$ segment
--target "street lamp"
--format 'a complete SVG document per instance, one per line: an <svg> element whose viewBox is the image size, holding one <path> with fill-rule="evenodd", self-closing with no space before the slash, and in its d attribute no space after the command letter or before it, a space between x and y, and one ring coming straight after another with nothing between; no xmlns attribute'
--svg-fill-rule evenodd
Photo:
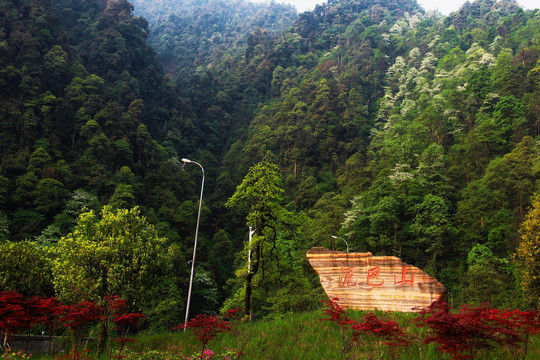
<svg viewBox="0 0 540 360"><path fill-rule="evenodd" d="M345 242L347 249L346 251L348 254L349 250L349 246L346 240L340 237L339 237L332 235L331 237L334 239L339 239Z"/></svg>
<svg viewBox="0 0 540 360"><path fill-rule="evenodd" d="M202 179L200 196L198 213L196 227L193 252L193 256L191 264L191 271L187 302L185 319L184 328L184 332L186 328L189 316L190 303L191 299L192 288L193 282L196 254L198 235L199 224L202 204L203 192L204 187L205 173L204 168L198 163L185 158L184 157L181 161L186 164L189 163L193 163L197 165L201 168L202 174Z"/></svg>

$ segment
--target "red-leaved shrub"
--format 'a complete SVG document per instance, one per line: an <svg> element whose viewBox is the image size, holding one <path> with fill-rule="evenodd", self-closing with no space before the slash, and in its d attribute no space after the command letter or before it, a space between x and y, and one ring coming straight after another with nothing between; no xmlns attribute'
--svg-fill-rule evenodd
<svg viewBox="0 0 540 360"><path fill-rule="evenodd" d="M215 338L218 333L223 332L229 331L232 327L232 323L228 321L224 320L218 316L211 316L203 314L198 315L186 324L180 324L174 328L175 330L182 329L189 329L193 331L196 335L202 346L201 351L201 355L204 350L208 342Z"/></svg>
<svg viewBox="0 0 540 360"><path fill-rule="evenodd" d="M429 335L424 339L424 343L437 343L439 351L449 354L452 359L472 359L480 349L491 349L503 346L508 348L514 357L519 357L518 351L526 354L529 336L536 333L540 330L540 320L537 312L526 312L518 310L502 310L483 305L475 307L464 305L456 312L451 312L447 303L443 301L436 301L427 308L421 311L418 323L429 328Z"/></svg>
<svg viewBox="0 0 540 360"><path fill-rule="evenodd" d="M395 321L383 321L375 315L371 313L365 314L361 322L357 322L351 319L348 314L337 302L338 299L324 301L325 307L322 313L326 316L320 320L327 320L335 323L341 328L342 334L343 344L341 352L341 359L347 353L352 350L353 346L365 345L366 347L374 345L377 351L381 349L376 345L385 345L391 357L395 357L398 353L397 348L409 346L410 342L403 331ZM379 358L382 354L376 354Z"/></svg>

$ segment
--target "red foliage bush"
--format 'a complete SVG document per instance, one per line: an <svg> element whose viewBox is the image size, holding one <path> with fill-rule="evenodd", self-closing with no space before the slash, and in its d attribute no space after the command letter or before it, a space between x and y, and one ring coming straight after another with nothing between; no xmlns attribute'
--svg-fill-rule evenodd
<svg viewBox="0 0 540 360"><path fill-rule="evenodd" d="M146 318L145 314L139 313L127 313L125 314L120 314L113 318L113 322L117 325L117 330L119 330L123 328L136 327L140 319Z"/></svg>
<svg viewBox="0 0 540 360"><path fill-rule="evenodd" d="M60 305L58 313L59 317L58 318L59 322L68 328L74 331L86 328L87 327L98 322L101 318L101 314L102 308L94 302L85 300L80 303L71 305Z"/></svg>
<svg viewBox="0 0 540 360"><path fill-rule="evenodd" d="M13 291L0 292L0 331L5 334L12 333L16 333L22 330L30 327L32 323L32 319L28 310L27 304L23 296Z"/></svg>
<svg viewBox="0 0 540 360"><path fill-rule="evenodd" d="M215 338L218 333L223 332L229 331L232 327L232 323L228 321L222 319L218 316L211 316L203 314L198 315L190 321L188 321L186 325L180 323L174 330L183 329L192 329L195 334L197 335L197 339L201 342L203 349L209 341Z"/></svg>
<svg viewBox="0 0 540 360"><path fill-rule="evenodd" d="M42 324L52 328L55 319L58 314L59 304L55 297L49 298L45 298L36 296L26 300L24 296L13 291L0 292L0 335L3 335L4 347L7 339L10 334L16 334L23 330L28 329L37 324Z"/></svg>
<svg viewBox="0 0 540 360"><path fill-rule="evenodd" d="M335 323L343 329L347 329L352 325L357 323L350 319L349 316L345 310L339 306L338 302L337 304L338 298L331 299L333 300L321 301L325 304L325 308L322 310L324 315L327 317L319 319L319 321L330 321Z"/></svg>
<svg viewBox="0 0 540 360"><path fill-rule="evenodd" d="M410 341L406 337L406 335L396 322L392 321L382 321L375 315L371 313L367 313L363 318L361 322L357 322L351 319L348 314L337 302L338 299L324 301L325 307L322 312L326 317L318 320L327 320L335 323L341 328L344 341L343 347L341 353L341 358L343 358L344 354L351 350L353 345L358 345L362 339L364 344L371 343L373 339L378 340L388 347L388 350L392 357L396 355L395 349L401 346L405 347L410 345ZM347 330L352 330L350 336L346 336Z"/></svg>
<svg viewBox="0 0 540 360"><path fill-rule="evenodd" d="M236 309L232 309L225 312L224 317L226 319L232 321L238 321L243 317L242 310L241 308L234 308Z"/></svg>
<svg viewBox="0 0 540 360"><path fill-rule="evenodd" d="M381 321L378 317L371 313L367 313L364 317L361 323L352 324L353 334L353 340L357 341L363 334L383 339L385 345L394 347L403 346L409 346L410 342L406 337L406 335L398 324L394 321Z"/></svg>
<svg viewBox="0 0 540 360"><path fill-rule="evenodd" d="M116 326L116 329L119 330L125 329L126 334L131 326L132 328L137 326L140 320L147 317L141 313L127 313L127 300L123 299L118 296L111 296L105 298L107 302L107 307L109 311L110 319Z"/></svg>
<svg viewBox="0 0 540 360"><path fill-rule="evenodd" d="M55 328L58 323L58 317L60 314L61 309L61 305L55 297L45 298L36 296L27 300L27 304L29 311L34 323L45 325L51 335L54 331Z"/></svg>
<svg viewBox="0 0 540 360"><path fill-rule="evenodd" d="M427 326L431 333L424 339L424 343L436 343L441 352L450 354L453 359L472 359L479 350L495 348L501 346L506 346L511 350L518 348L525 349L530 335L540 331L540 320L537 312L527 312L516 310L504 310L492 308L485 304L477 307L465 305L456 313L451 313L447 303L443 301L438 301L433 303L427 308L421 311L418 323L422 326Z"/></svg>

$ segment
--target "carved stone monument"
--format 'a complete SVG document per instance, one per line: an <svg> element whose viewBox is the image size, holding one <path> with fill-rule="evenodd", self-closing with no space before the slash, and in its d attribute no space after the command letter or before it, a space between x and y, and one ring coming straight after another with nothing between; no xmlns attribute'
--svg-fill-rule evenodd
<svg viewBox="0 0 540 360"><path fill-rule="evenodd" d="M404 263L399 258L391 256L374 256L370 253L347 253L334 251L320 247L316 247L309 250L306 255L310 263L318 274L323 288L330 299L338 298L337 303L343 308L366 310L374 310L410 312L427 307L434 301L446 296L445 286L415 266Z"/></svg>

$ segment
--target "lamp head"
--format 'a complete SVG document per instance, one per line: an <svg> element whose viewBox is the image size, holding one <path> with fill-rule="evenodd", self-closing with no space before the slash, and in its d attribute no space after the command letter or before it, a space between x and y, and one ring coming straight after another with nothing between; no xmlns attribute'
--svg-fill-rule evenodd
<svg viewBox="0 0 540 360"><path fill-rule="evenodd" d="M183 157L181 161L185 163L191 163L191 160L184 158Z"/></svg>

